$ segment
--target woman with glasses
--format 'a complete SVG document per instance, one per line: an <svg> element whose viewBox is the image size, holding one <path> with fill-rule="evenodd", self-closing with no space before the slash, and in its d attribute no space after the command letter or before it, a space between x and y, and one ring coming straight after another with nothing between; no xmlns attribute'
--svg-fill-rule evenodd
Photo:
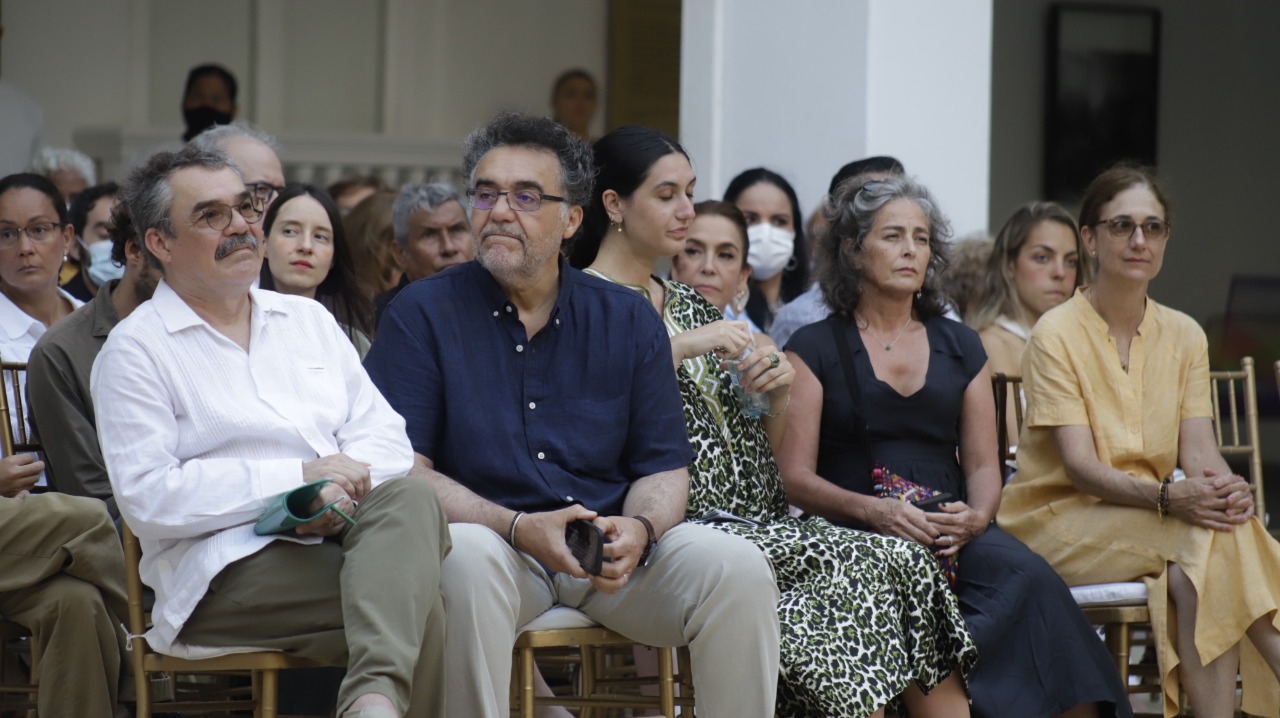
<svg viewBox="0 0 1280 718"><path fill-rule="evenodd" d="M1243 680L1243 711L1251 715L1280 717L1280 548L1257 518L1249 485L1224 462L1213 434L1206 335L1194 320L1147 297L1149 284L1159 273L1170 238L1169 204L1159 182L1147 168L1120 165L1099 175L1085 191L1079 220L1085 248L1097 264L1095 281L1043 316L1034 329L1023 362L1024 389L1028 405L1016 477L1006 489L998 523L1044 556L1070 585L1145 581L1163 684L1165 716L1178 712L1179 687L1185 691L1197 717L1232 716L1238 672ZM1171 481L1175 466L1183 469L1185 480Z"/></svg>
<svg viewBox="0 0 1280 718"><path fill-rule="evenodd" d="M956 596L980 654L969 679L973 715L984 718L1131 715L1127 695L1107 652L1053 568L1014 537L991 525L1002 498L994 406L986 355L975 331L943 316L945 300L938 283L947 265L950 228L927 189L908 178L898 177L883 180L861 179L843 183L827 209L828 228L819 240L818 282L832 316L795 331L786 348L796 369L790 417L778 459L791 503L838 524L908 540L931 550L953 573Z"/></svg>
<svg viewBox="0 0 1280 718"><path fill-rule="evenodd" d="M357 349L362 361L370 346L372 306L368 298L358 287L339 209L325 191L309 184L293 184L286 187L275 199L265 214L263 230L266 236L264 259L260 281L261 288L315 299L329 309Z"/></svg>
<svg viewBox="0 0 1280 718"><path fill-rule="evenodd" d="M83 304L58 287L59 271L74 238L65 202L51 181L39 175L23 173L0 178L0 361L26 363L32 348L49 327ZM0 496L11 497L25 492L37 483L45 464L26 453L0 458ZM12 387L6 386L11 407L15 405ZM25 417L13 415L11 421L24 421Z"/></svg>
<svg viewBox="0 0 1280 718"><path fill-rule="evenodd" d="M696 455L689 469L688 518L747 539L759 547L773 566L780 593L781 667L776 709L781 718L883 716L885 704L904 704L912 716L967 716L968 708L963 678L978 657L945 578L927 550L910 542L839 528L820 518L801 520L792 517L771 448L785 433L793 368L773 345L759 345L741 362L727 361L741 356L754 342L745 322L724 320L720 310L688 285L654 276L654 264L684 250L696 210L691 200L695 177L686 153L674 140L651 128L623 127L604 136L593 145L598 175L582 228L574 238L571 261L596 276L632 288L649 301L668 329L690 440ZM769 406L757 414L742 407L728 368L742 372L736 384L767 396Z"/></svg>

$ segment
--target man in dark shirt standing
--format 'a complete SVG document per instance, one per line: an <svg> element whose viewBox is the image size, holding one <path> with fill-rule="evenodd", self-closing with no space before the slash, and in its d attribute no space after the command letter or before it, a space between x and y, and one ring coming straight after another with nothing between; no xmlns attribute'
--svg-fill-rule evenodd
<svg viewBox="0 0 1280 718"><path fill-rule="evenodd" d="M602 624L637 640L656 645L690 645L700 716L772 717L778 668L777 589L766 561L754 545L712 529L684 523L690 450L666 332L654 310L633 291L573 270L560 257L561 244L579 227L594 177L589 146L549 120L504 113L468 137L462 175L468 178L477 260L411 284L387 310L365 368L406 423L418 470L433 481L450 521L454 549L443 565L442 588L448 608L447 714L496 718L508 715L511 651L517 629L555 604L574 606ZM588 576L566 547L565 528L578 518L591 521L604 532L606 561L599 576Z"/></svg>

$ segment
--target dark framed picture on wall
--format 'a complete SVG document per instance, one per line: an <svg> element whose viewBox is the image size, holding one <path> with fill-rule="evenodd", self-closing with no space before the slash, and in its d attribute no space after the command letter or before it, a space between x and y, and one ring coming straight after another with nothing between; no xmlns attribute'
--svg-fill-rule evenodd
<svg viewBox="0 0 1280 718"><path fill-rule="evenodd" d="M1044 191L1048 199L1070 203L1078 202L1088 182L1105 168L1123 159L1156 165L1159 82L1160 15L1157 9L1064 3L1052 6L1049 27L1049 51L1044 162Z"/></svg>

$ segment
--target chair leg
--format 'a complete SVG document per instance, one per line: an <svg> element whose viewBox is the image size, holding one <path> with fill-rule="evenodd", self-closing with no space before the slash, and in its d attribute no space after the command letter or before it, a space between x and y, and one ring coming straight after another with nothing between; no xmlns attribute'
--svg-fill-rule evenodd
<svg viewBox="0 0 1280 718"><path fill-rule="evenodd" d="M136 718L151 718L152 709L149 676L143 669L143 656L136 644L131 651L134 663L136 700Z"/></svg>
<svg viewBox="0 0 1280 718"><path fill-rule="evenodd" d="M584 644L579 647L579 656L578 689L582 698L590 697L594 690L594 683L595 669L602 668L602 652L595 647ZM585 707L580 709L579 718L593 718L596 714L592 707Z"/></svg>
<svg viewBox="0 0 1280 718"><path fill-rule="evenodd" d="M279 675L276 669L261 670L261 694L258 704L258 715L262 718L276 718L278 705Z"/></svg>
<svg viewBox="0 0 1280 718"><path fill-rule="evenodd" d="M660 647L656 650L658 654L659 680L659 693L662 715L668 718L675 718L675 704L672 649L668 647Z"/></svg>
<svg viewBox="0 0 1280 718"><path fill-rule="evenodd" d="M532 648L525 647L520 649L520 705L522 718L534 718L535 705L534 700L534 652Z"/></svg>
<svg viewBox="0 0 1280 718"><path fill-rule="evenodd" d="M1106 646L1113 658L1122 681L1122 685L1127 689L1129 684L1129 675L1130 633L1128 624L1108 624L1103 627Z"/></svg>
<svg viewBox="0 0 1280 718"><path fill-rule="evenodd" d="M40 661L40 651L33 635L28 641L31 658L31 664L29 676L29 682L31 686L31 691L28 695L30 700L34 702L38 700L38 688ZM26 718L37 718L37 710L33 708L26 711Z"/></svg>

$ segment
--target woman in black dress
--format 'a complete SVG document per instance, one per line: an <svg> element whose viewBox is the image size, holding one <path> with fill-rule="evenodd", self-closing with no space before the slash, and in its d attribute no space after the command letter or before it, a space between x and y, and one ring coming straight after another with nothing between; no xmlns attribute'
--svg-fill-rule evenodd
<svg viewBox="0 0 1280 718"><path fill-rule="evenodd" d="M820 244L819 283L833 317L797 330L786 349L797 369L789 425L778 458L791 503L841 524L914 540L957 562L956 590L961 610L979 647L979 663L969 677L974 716L1033 718L1131 715L1126 692L1107 653L1059 577L1045 561L991 523L999 506L1001 487L992 392L982 344L974 331L942 317L943 299L934 284L946 265L945 246L951 230L926 189L907 178L847 184L833 201L827 217L830 227ZM872 471L876 463L910 481L951 495L931 514L897 498L877 498Z"/></svg>

